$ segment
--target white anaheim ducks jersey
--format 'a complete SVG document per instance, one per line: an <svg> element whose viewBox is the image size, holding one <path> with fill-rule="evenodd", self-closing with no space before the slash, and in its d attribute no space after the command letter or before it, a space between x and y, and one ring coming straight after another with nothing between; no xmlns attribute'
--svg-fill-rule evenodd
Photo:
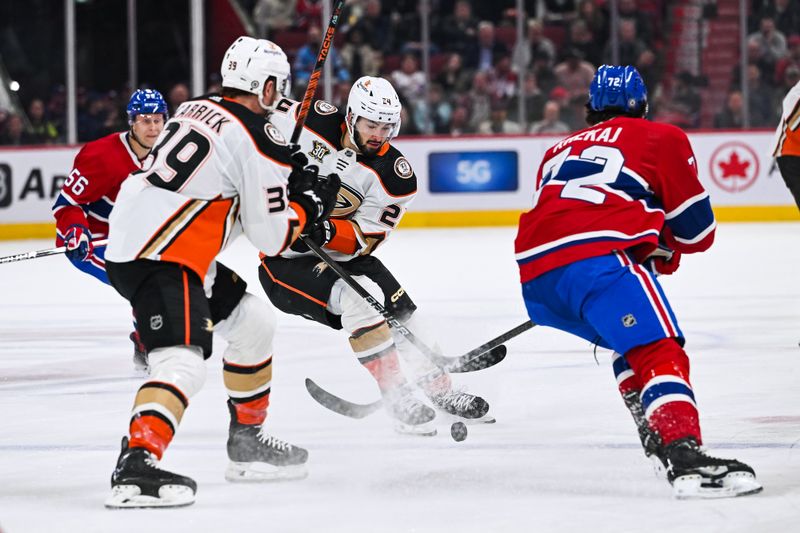
<svg viewBox="0 0 800 533"><path fill-rule="evenodd" d="M294 230L301 224L298 215L289 205L286 189L291 166L285 139L266 119L235 102L218 96L207 96L184 102L167 123L142 171L132 174L123 184L110 218L110 234L106 258L114 262L125 262L140 259L168 261L185 265L204 278L210 265L237 233L242 231L259 250L269 256L279 255L292 241Z"/></svg>
<svg viewBox="0 0 800 533"><path fill-rule="evenodd" d="M354 253L345 253L327 245L325 249L336 261L346 261L360 255L369 254L386 239L405 213L417 190L416 177L410 164L400 151L386 143L377 155L369 158L343 146L341 141L347 133L344 114L327 102L318 99L310 108L299 142L310 164L319 165L321 176L334 172L341 177L341 186L331 220L347 220L353 223L356 244ZM299 105L297 101L283 99L276 104L274 112L268 118L288 140L295 127ZM287 249L281 256L290 257L305 255ZM337 235L342 231L337 223Z"/></svg>
<svg viewBox="0 0 800 533"><path fill-rule="evenodd" d="M775 134L775 138L773 146L773 157L788 156L800 156L800 81L787 93L782 102L782 117Z"/></svg>

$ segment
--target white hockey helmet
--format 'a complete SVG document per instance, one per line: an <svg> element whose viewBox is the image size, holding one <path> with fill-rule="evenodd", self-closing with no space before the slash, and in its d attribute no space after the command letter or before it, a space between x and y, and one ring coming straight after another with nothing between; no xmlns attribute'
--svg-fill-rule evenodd
<svg viewBox="0 0 800 533"><path fill-rule="evenodd" d="M242 36L237 39L227 50L224 56L221 67L222 87L238 89L258 96L260 106L266 110L272 109L263 103L261 95L266 81L271 77L276 77L276 91L282 96L288 96L290 88L290 67L286 55L279 46L268 40Z"/></svg>
<svg viewBox="0 0 800 533"><path fill-rule="evenodd" d="M400 130L402 105L395 90L389 81L379 77L363 76L354 83L348 96L346 122L350 139L354 145L358 146L355 137L355 125L358 118L362 117L375 122L387 123L395 125L388 137L387 142L396 136Z"/></svg>

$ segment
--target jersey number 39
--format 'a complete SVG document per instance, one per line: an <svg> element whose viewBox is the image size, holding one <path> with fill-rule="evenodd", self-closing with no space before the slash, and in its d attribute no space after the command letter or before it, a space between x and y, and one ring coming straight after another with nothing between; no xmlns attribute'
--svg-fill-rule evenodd
<svg viewBox="0 0 800 533"><path fill-rule="evenodd" d="M209 154L211 147L211 141L197 130L191 128L182 136L173 143L174 136L181 128L181 124L173 122L165 127L166 135L163 139L153 150L154 166L163 155L164 162L161 168L166 168L168 173L164 175L155 170L148 174L146 178L152 185L175 192L181 189L186 182L191 178ZM160 153L169 146L166 154Z"/></svg>

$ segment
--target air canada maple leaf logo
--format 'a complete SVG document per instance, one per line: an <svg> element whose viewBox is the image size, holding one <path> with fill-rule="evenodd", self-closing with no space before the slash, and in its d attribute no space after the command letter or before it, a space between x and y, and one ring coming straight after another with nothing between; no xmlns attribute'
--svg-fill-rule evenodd
<svg viewBox="0 0 800 533"><path fill-rule="evenodd" d="M721 144L713 153L709 163L709 170L714 184L724 191L730 193L739 193L751 187L757 180L759 173L759 161L756 152L747 144L737 141Z"/></svg>

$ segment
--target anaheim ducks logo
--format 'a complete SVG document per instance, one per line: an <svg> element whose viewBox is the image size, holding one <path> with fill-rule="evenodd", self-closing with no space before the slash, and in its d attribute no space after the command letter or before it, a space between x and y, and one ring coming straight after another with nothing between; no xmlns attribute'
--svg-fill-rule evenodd
<svg viewBox="0 0 800 533"><path fill-rule="evenodd" d="M317 100L314 105L315 110L318 114L323 115L329 115L337 112L339 108L325 101L321 100Z"/></svg>
<svg viewBox="0 0 800 533"><path fill-rule="evenodd" d="M287 141L281 133L275 126L270 123L266 123L264 128L267 136L271 140L276 144L283 146L287 145Z"/></svg>
<svg viewBox="0 0 800 533"><path fill-rule="evenodd" d="M411 178L413 174L413 170L408 160L404 157L399 157L394 164L394 169L396 173L400 178L405 179Z"/></svg>
<svg viewBox="0 0 800 533"><path fill-rule="evenodd" d="M342 184L337 196L336 204L331 216L339 218L346 218L357 210L360 206L362 204L363 198L358 192L345 184Z"/></svg>

